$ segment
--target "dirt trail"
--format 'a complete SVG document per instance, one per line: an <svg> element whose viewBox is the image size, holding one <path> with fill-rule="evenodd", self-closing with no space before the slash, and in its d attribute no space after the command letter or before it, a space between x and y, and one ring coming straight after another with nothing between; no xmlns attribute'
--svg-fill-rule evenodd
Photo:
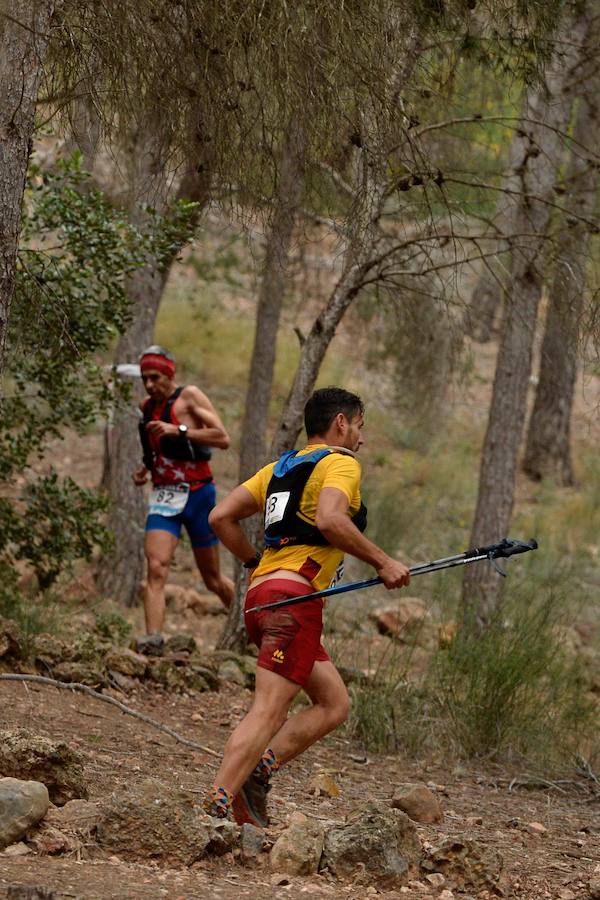
<svg viewBox="0 0 600 900"><path fill-rule="evenodd" d="M419 780L436 784L446 813L440 826L417 826L421 840L435 844L444 836L473 838L503 855L505 868L505 896L523 898L589 898L588 881L600 873L600 795L593 792L590 783L575 778L569 783L529 789L510 783L527 773L484 766L445 768L440 760L413 762L398 756L370 756L362 761L360 750L335 735L311 750L280 773L273 791L271 837L275 838L295 810L320 819L341 822L348 811L366 799L389 802L395 783ZM99 800L140 778L153 777L195 795L208 785L216 762L207 755L189 751L150 727L88 697L42 687L5 683L0 687L1 727L25 726L41 734L63 739L86 755L91 800ZM262 866L246 869L230 855L197 863L191 869L175 870L144 860L132 864L103 856L91 845L78 858L29 856L13 859L0 856L0 897L5 896L8 884L37 884L56 890L56 898L182 898L293 897L306 894L355 898L366 896L367 884L336 881L326 875L290 879L290 885L273 886L266 853ZM228 732L249 707L249 691L226 684L218 694L206 693L194 697L170 696L156 690L140 689L125 702L176 729L185 736L220 751ZM316 770L330 771L341 790L339 799L311 797L307 787ZM422 892L380 891L383 897L423 897ZM526 824L539 821L547 830L541 837L527 832ZM467 822L470 817L481 817L481 825Z"/></svg>

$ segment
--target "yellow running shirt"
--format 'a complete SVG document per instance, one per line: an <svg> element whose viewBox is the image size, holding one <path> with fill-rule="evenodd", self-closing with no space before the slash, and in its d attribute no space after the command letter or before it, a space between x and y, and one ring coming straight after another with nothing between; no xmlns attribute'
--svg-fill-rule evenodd
<svg viewBox="0 0 600 900"><path fill-rule="evenodd" d="M310 546L298 544L280 549L266 548L259 566L252 572L252 578L266 575L279 569L284 569L300 573L309 579L316 590L326 589L335 580L337 571L343 561L344 555L342 551L331 546ZM361 466L353 456L337 451L326 456L316 464L304 488L300 508L301 514L314 524L320 491L326 487L338 488L347 496L349 503L348 516L356 515L361 505L360 485L361 479ZM242 484L250 492L263 512L268 487L276 462L271 462ZM327 446L326 444L313 444L297 452L301 456Z"/></svg>

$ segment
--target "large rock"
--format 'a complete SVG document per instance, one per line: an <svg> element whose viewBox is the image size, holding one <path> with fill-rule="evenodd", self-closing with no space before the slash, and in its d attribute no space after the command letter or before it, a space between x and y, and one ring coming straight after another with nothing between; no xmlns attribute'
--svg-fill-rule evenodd
<svg viewBox="0 0 600 900"><path fill-rule="evenodd" d="M49 807L49 798L48 791L45 785L36 781L25 781L9 777L0 779L0 849L8 846L21 839L29 829L43 818Z"/></svg>
<svg viewBox="0 0 600 900"><path fill-rule="evenodd" d="M100 670L93 665L82 661L67 661L56 664L52 670L52 676L57 680L69 683L79 683L97 689L106 686L106 677Z"/></svg>
<svg viewBox="0 0 600 900"><path fill-rule="evenodd" d="M418 598L405 597L392 606L378 609L371 613L370 617L376 625L379 632L405 643L416 644L425 648L432 648L437 645L437 630L433 627L430 616L425 603Z"/></svg>
<svg viewBox="0 0 600 900"><path fill-rule="evenodd" d="M43 855L56 855L61 853L72 852L79 849L93 838L100 816L100 808L98 803L90 802L83 800L72 800L60 808L52 807L34 832L28 834L28 843L37 852Z"/></svg>
<svg viewBox="0 0 600 900"><path fill-rule="evenodd" d="M21 647L19 639L19 635L16 623L10 620L0 617L0 658L19 658L21 654Z"/></svg>
<svg viewBox="0 0 600 900"><path fill-rule="evenodd" d="M203 814L191 799L189 794L177 794L165 795L165 786L152 778L133 785L123 793L115 793L102 805L101 816L97 826L97 842L106 851L127 860L156 860L187 866L209 854L221 855L236 846L239 836L239 827L226 820L217 820Z"/></svg>
<svg viewBox="0 0 600 900"><path fill-rule="evenodd" d="M114 648L107 653L104 660L105 667L109 670L130 677L139 678L143 678L147 670L148 664L148 658L127 648Z"/></svg>
<svg viewBox="0 0 600 900"><path fill-rule="evenodd" d="M324 827L318 820L310 820L303 816L299 816L292 823L279 837L272 848L270 856L270 864L273 871L293 875L309 875L314 874L318 871L324 844Z"/></svg>
<svg viewBox="0 0 600 900"><path fill-rule="evenodd" d="M86 799L88 795L84 775L84 757L64 743L34 734L26 729L0 731L0 775L41 782L47 787L50 798L53 803L60 806L73 799L81 798Z"/></svg>
<svg viewBox="0 0 600 900"><path fill-rule="evenodd" d="M424 824L432 824L441 822L443 818L443 813L441 805L438 799L426 785L421 783L404 783L396 787L391 803L392 808L400 809L404 812L414 821Z"/></svg>
<svg viewBox="0 0 600 900"><path fill-rule="evenodd" d="M370 882L386 883L391 885L401 883L416 870L420 853L420 844L414 825L404 812L394 809L382 809L378 804L372 803L348 816L345 825L331 828L326 832L321 867L338 876L349 876L359 867L363 869L365 878Z"/></svg>
<svg viewBox="0 0 600 900"><path fill-rule="evenodd" d="M475 892L486 890L493 890L498 887L503 866L502 856L496 851L472 840L448 838L438 845L431 848L421 863L422 869L427 872L438 872L444 875L453 888Z"/></svg>

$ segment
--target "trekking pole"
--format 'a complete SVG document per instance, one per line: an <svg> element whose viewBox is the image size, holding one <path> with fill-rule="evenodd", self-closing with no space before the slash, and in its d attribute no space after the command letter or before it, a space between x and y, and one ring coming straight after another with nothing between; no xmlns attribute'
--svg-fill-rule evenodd
<svg viewBox="0 0 600 900"><path fill-rule="evenodd" d="M505 538L497 543L468 550L456 555L413 566L409 569L411 576L426 574L444 569L486 560L491 561L500 575L506 576L505 572L496 564L495 560L527 552L538 548L538 542L534 539L527 541ZM323 598L355 590L365 589L383 583L379 576L368 580L353 582L300 596L288 598L268 604L251 608L246 612L255 612L288 606L318 598Z"/></svg>

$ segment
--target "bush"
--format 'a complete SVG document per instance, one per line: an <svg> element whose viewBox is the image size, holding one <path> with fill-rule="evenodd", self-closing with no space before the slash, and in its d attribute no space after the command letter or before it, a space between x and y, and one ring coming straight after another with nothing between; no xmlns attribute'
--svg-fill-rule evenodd
<svg viewBox="0 0 600 900"><path fill-rule="evenodd" d="M533 596L522 596L505 605L484 632L464 627L448 650L438 655L428 680L427 690L434 698L446 733L456 749L467 756L521 756L543 763L559 762L575 752L582 737L594 727L595 711L583 694L579 660L565 653L562 645L560 627L560 597L550 592L539 601Z"/></svg>

